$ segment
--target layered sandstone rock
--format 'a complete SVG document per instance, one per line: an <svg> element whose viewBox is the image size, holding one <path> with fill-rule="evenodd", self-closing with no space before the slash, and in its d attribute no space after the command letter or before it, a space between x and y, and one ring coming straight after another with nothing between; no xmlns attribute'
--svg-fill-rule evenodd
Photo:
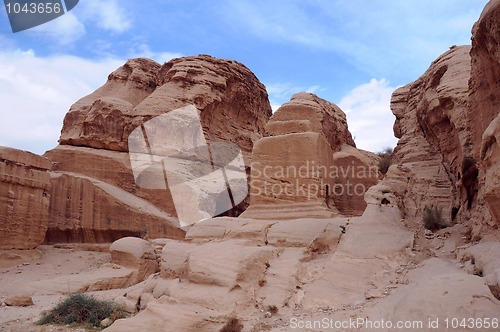
<svg viewBox="0 0 500 332"><path fill-rule="evenodd" d="M159 269L153 246L148 242L142 239L135 237L125 237L113 242L109 249L111 253L111 262L125 267L132 268L135 270L129 280L130 284L135 284L144 280Z"/></svg>
<svg viewBox="0 0 500 332"><path fill-rule="evenodd" d="M51 162L47 159L28 152L13 149L0 146L0 249L32 249L42 243L48 226L50 183L49 171L52 166Z"/></svg>
<svg viewBox="0 0 500 332"><path fill-rule="evenodd" d="M180 227L178 220L149 202L108 183L76 173L62 172L51 172L52 181L51 194L48 229L44 240L49 243L67 242L100 243L112 242L122 237L129 236L143 237L148 236L152 238L160 237L183 238L185 233Z"/></svg>
<svg viewBox="0 0 500 332"><path fill-rule="evenodd" d="M241 149L243 179L246 173L244 162L248 166L254 141L263 135L265 124L271 115L271 109L265 88L250 70L238 62L213 58L209 56L197 56L171 60L162 66L149 59L133 59L109 75L107 83L93 93L77 101L66 115L60 139L61 145L45 154L55 165L54 170L65 174L54 176L54 196L51 202L51 222L48 241L111 241L125 235L175 238L184 233L171 221L186 210L193 211L210 204L210 215L223 212L232 206L217 209L220 190L214 186L193 192L200 197L175 202L170 187L161 173L162 180L138 183L140 175L131 163L129 152L129 135L147 122L184 107L195 107L199 112L199 120L206 143L231 142ZM137 198L136 206L153 205L145 210L141 208L130 208L133 204L125 204L115 196L103 193L101 184L114 186L113 192L122 190L130 194L127 199ZM165 145L168 149L177 148L177 142L151 142L149 146ZM160 130L149 125L147 135L149 140ZM243 203L231 210L230 214L240 212L247 206ZM164 185L159 187L151 186L151 182ZM200 214L195 221L208 216ZM246 189L243 197L233 204L238 204L246 195ZM204 182L213 182L211 177ZM191 143L197 140L191 136Z"/></svg>
<svg viewBox="0 0 500 332"><path fill-rule="evenodd" d="M499 112L500 99L498 94L500 83L500 55L498 52L498 45L500 41L500 36L498 33L498 27L500 23L500 1L496 0L492 0L485 7L479 19L474 25L472 29L471 70L471 75L469 83L470 91L469 104L471 112L469 116L471 124L472 147L475 159L479 160L481 142L483 133L492 121L498 116Z"/></svg>
<svg viewBox="0 0 500 332"><path fill-rule="evenodd" d="M423 208L433 202L444 208L446 219L450 222L466 222L473 225L473 238L478 239L482 226L494 226L498 221L500 200L497 162L499 153L497 140L498 132L498 98L500 63L497 50L499 36L497 31L500 9L500 1L490 1L472 30L472 47L467 46L453 47L434 61L424 75L414 82L394 92L391 105L396 121L394 128L395 135L400 138L394 157L395 164L388 173L387 181L392 182L401 199L400 203L407 216L419 218Z"/></svg>
<svg viewBox="0 0 500 332"><path fill-rule="evenodd" d="M500 184L499 180L500 174L498 163L500 156L499 143L500 127L499 123L500 103L499 93L500 89L500 56L498 52L498 45L500 38L497 30L500 23L500 1L492 0L486 6L472 30L473 35L471 53L472 63L471 78L469 83L470 91L469 101L471 125L471 132L473 147L473 155L481 166L479 177L480 186L484 186L484 192L478 193L483 195L496 222L500 224Z"/></svg>
<svg viewBox="0 0 500 332"><path fill-rule="evenodd" d="M482 204L477 195L477 182L478 170L476 162L472 156L469 111L467 103L470 68L469 46L452 47L452 48L433 62L428 70L416 81L395 91L392 97L391 108L396 117L394 128L395 135L400 139L393 158L394 164L387 173L386 182L391 183L401 199L400 204L407 218L420 218L425 205L436 204L443 209L446 222L452 223L470 216L472 208Z"/></svg>
<svg viewBox="0 0 500 332"><path fill-rule="evenodd" d="M333 192L339 172L332 176L334 164L333 153L340 150L343 145L355 146L348 129L344 114L337 106L310 93L298 93L292 97L290 101L279 108L266 126L267 136L258 141L253 149L250 192L251 198L251 206L243 215L243 217L265 219L270 218L287 219L303 217L331 217L337 210L333 204Z"/></svg>
<svg viewBox="0 0 500 332"><path fill-rule="evenodd" d="M131 60L110 75L106 84L90 95L83 98L72 106L65 119L60 140L61 145L84 146L117 151L128 151L127 139L132 130L153 117L192 104L200 110L202 122L207 139L215 141L230 141L238 144L243 151L246 157L250 157L253 144L263 133L264 126L271 115L271 109L265 88L248 68L236 61L219 59L204 55L174 59L161 66L152 60L141 58Z"/></svg>

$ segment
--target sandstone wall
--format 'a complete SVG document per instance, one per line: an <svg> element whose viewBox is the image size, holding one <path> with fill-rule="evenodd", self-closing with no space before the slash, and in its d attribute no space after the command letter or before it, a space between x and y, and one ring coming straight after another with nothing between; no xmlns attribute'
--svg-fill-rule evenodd
<svg viewBox="0 0 500 332"><path fill-rule="evenodd" d="M113 185L80 174L64 172L51 172L52 182L48 229L44 240L49 243L71 242L94 243L109 243L126 236L147 237L153 238L164 237L179 239L184 237L185 232L180 229L178 221L174 218L145 200L139 198Z"/></svg>
<svg viewBox="0 0 500 332"><path fill-rule="evenodd" d="M202 55L171 60L163 65L144 58L132 59L108 76L108 80L101 88L76 102L65 117L59 146L45 154L54 164L54 171L65 174L61 177L54 177L54 193L50 206L50 215L54 217L49 227L48 241L111 241L124 234L137 236L138 230L150 237L176 237L184 232L180 230L174 231L171 227L180 227L164 219L147 222L149 215L138 210L129 213L118 200L108 197L94 187L96 183L108 184L129 194L140 202L144 201L172 219L178 216L170 189L146 189L137 185L129 158L128 139L131 132L145 122L176 109L193 104L200 112L200 118L205 138L209 143L223 141L236 143L240 147L245 164L249 167L253 143L263 135L265 125L272 113L265 88L250 70L238 62ZM237 215L248 206L248 199L225 214ZM119 226L110 227L110 218L120 222ZM204 193L208 197L217 196L218 193ZM200 197L200 204L204 204L206 198Z"/></svg>
<svg viewBox="0 0 500 332"><path fill-rule="evenodd" d="M0 147L0 249L32 249L42 243L48 226L50 178L49 171L52 166L49 160L31 153L4 147Z"/></svg>
<svg viewBox="0 0 500 332"><path fill-rule="evenodd" d="M446 220L450 223L470 223L473 227L473 237L478 238L481 232L486 235L488 225L493 227L500 221L498 209L500 202L497 162L498 158L498 131L500 58L498 53L500 1L489 2L473 29L472 46L454 46L432 63L428 70L416 81L395 91L391 103L391 108L396 117L394 133L400 139L395 150L394 165L390 169L385 180L396 190L406 217L420 219L424 206L435 203L444 208Z"/></svg>

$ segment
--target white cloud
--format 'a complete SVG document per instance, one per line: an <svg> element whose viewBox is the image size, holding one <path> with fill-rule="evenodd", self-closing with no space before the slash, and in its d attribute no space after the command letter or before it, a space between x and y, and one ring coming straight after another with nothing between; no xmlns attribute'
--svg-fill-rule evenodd
<svg viewBox="0 0 500 332"><path fill-rule="evenodd" d="M28 30L26 33L31 34L36 34L47 35L51 37L55 40L57 44L63 45L67 45L73 43L84 35L85 35L86 31L85 27L81 21L71 12L69 12L53 20L41 25Z"/></svg>
<svg viewBox="0 0 500 332"><path fill-rule="evenodd" d="M313 0L307 1L293 0L285 2L257 0L249 2L227 0L224 7L225 19L243 33L251 33L260 38L276 43L290 43L331 52L340 55L342 59L361 70L376 76L391 74L401 79L400 69L403 68L416 78L427 68L430 62L454 44L470 44L470 29L479 16L487 0L465 1L433 1L429 0L415 1L360 0L344 1L340 0L324 1Z"/></svg>
<svg viewBox="0 0 500 332"><path fill-rule="evenodd" d="M371 79L369 83L362 84L349 92L337 105L346 113L349 129L355 139L356 144L358 148L374 152L380 151L386 147L394 147L398 141L394 136L392 128L395 118L390 109L390 104L391 96L396 87L391 87L388 81L384 79L379 80Z"/></svg>
<svg viewBox="0 0 500 332"><path fill-rule="evenodd" d="M117 0L86 0L79 3L84 19L96 23L99 28L117 33L121 33L131 28L132 24L132 19L130 15L120 4Z"/></svg>
<svg viewBox="0 0 500 332"><path fill-rule="evenodd" d="M174 58L183 57L184 55L180 53L170 52L155 52L150 49L149 45L145 44L140 44L135 48L130 50L128 54L128 58L146 57L156 61L161 64L170 60Z"/></svg>
<svg viewBox="0 0 500 332"><path fill-rule="evenodd" d="M274 83L270 84L265 84L269 97L270 102L274 111L275 111L274 107L278 107L276 109L284 103L288 102L293 95L297 93L302 92L317 93L324 90L320 85L314 85L309 87L305 86L296 86L290 83Z"/></svg>
<svg viewBox="0 0 500 332"><path fill-rule="evenodd" d="M0 114L4 126L0 132L0 142L5 145L41 154L45 151L56 146L62 126L64 116L72 104L82 97L90 93L106 82L108 74L123 64L126 60L112 59L106 59L96 62L73 56L57 56L44 58L36 56L33 51L22 52L18 50L14 52L0 52L0 99L2 103Z"/></svg>

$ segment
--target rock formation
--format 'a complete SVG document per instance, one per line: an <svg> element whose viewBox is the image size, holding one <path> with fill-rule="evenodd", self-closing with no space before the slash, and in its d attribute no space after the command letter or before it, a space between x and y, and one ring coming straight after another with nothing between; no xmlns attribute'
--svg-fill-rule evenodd
<svg viewBox="0 0 500 332"><path fill-rule="evenodd" d="M438 58L418 80L395 91L391 101L391 108L396 117L394 128L395 136L400 138L393 159L395 166L391 167L387 175L388 181L392 182L401 199L401 206L407 218L420 218L425 205L436 204L444 209L444 216L448 223L454 220L462 204L467 208L467 196L460 197L462 193L458 187L459 178L463 179L474 170L466 169L465 175L462 169L468 151L464 151L469 146L466 119L463 115L468 113L467 103L468 83L470 68L469 46L453 48Z"/></svg>
<svg viewBox="0 0 500 332"><path fill-rule="evenodd" d="M201 113L201 118L207 139L215 141L228 141L238 143L246 158L250 157L253 144L263 133L264 126L271 115L271 110L265 88L250 70L236 61L219 59L203 55L174 59L162 66L151 60L142 58L129 60L126 64L110 75L106 84L88 96L81 99L73 105L65 118L60 140L60 145L84 146L115 151L128 152L127 139L132 130L153 117L190 104L196 106ZM228 127L228 120L232 125Z"/></svg>
<svg viewBox="0 0 500 332"><path fill-rule="evenodd" d="M368 187L378 182L378 170L375 166L375 172L369 166L370 162L361 162L362 154L353 148L350 153L344 152L342 156L338 155L334 157L334 153L355 145L347 126L345 115L337 106L310 93L298 93L293 96L289 102L281 106L271 118L266 127L266 136L257 142L253 150L250 188L251 204L243 216L247 218L267 219L271 218L286 219L305 217L329 217L338 212L336 203L342 202L342 197L347 197L347 184L356 186L359 182L347 183L354 171L358 173L356 166L364 168L366 178L371 178ZM363 185L363 190L358 190L358 197L353 201L362 201L366 189ZM353 203L362 211L356 211L361 215L365 205ZM347 213L350 208L347 204L339 204ZM357 196L352 186L350 196Z"/></svg>
<svg viewBox="0 0 500 332"><path fill-rule="evenodd" d="M401 199L400 204L408 218L419 218L424 206L433 202L444 208L446 220L450 223L460 223L472 221L473 235L477 240L482 227L494 227L498 222L500 201L498 177L498 130L499 103L498 99L500 64L497 48L499 36L496 31L500 18L500 1L490 1L472 30L472 46L454 46L432 63L426 73L416 81L397 90L393 95L391 107L396 117L394 128L395 135L400 138L395 153L395 164L388 173L387 180L394 183Z"/></svg>
<svg viewBox="0 0 500 332"><path fill-rule="evenodd" d="M48 241L112 241L127 235L176 238L184 234L176 222L177 212L170 189L153 189L138 186L128 152L128 138L132 131L153 118L188 105L194 105L199 111L205 139L209 142L234 142L240 147L245 163L249 165L253 144L263 133L264 126L272 113L265 88L245 66L234 61L213 58L209 56L196 56L172 60L162 66L149 59L132 59L110 75L106 84L91 94L76 102L65 117L59 146L45 154L54 164L53 182ZM215 201L219 192L207 192L199 204Z"/></svg>
<svg viewBox="0 0 500 332"><path fill-rule="evenodd" d="M48 226L50 184L51 186L49 171L52 166L51 162L47 159L28 152L13 149L0 146L0 249L33 249L42 243Z"/></svg>

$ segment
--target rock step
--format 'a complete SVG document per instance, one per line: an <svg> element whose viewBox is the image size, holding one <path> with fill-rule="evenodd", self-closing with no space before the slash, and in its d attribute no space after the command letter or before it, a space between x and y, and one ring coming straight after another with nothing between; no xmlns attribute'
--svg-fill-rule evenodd
<svg viewBox="0 0 500 332"><path fill-rule="evenodd" d="M252 205L241 215L242 217L255 219L278 220L297 219L304 218L317 218L319 219L332 218L339 215L338 211L329 209L326 205L319 202L301 202L303 203L283 204L268 204L270 205L258 204Z"/></svg>

